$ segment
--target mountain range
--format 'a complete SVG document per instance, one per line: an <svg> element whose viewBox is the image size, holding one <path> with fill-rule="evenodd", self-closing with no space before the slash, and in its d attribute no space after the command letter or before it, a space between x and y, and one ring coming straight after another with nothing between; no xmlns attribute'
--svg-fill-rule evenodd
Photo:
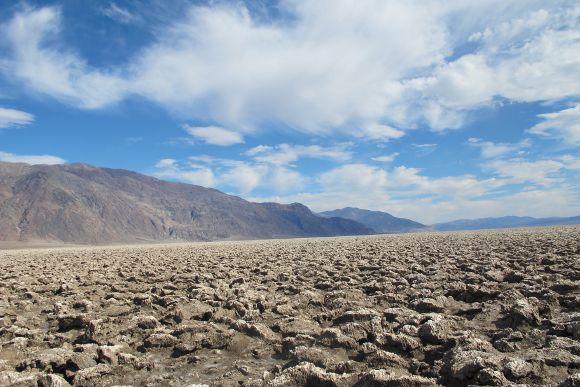
<svg viewBox="0 0 580 387"><path fill-rule="evenodd" d="M418 231L423 231L428 229L428 226L422 224L408 219L396 217L388 213L379 211L374 211L350 207L330 211L320 212L319 215L326 217L339 217L353 220L363 224L379 233L396 233Z"/></svg>
<svg viewBox="0 0 580 387"><path fill-rule="evenodd" d="M380 233L394 233L428 231L452 231L525 227L580 224L580 216L568 217L559 217L541 218L512 216L483 218L477 219L465 219L429 225L425 225L405 218L399 218L385 212L362 209L349 207L343 209L321 212L320 216L336 216L357 221Z"/></svg>
<svg viewBox="0 0 580 387"><path fill-rule="evenodd" d="M41 241L98 244L173 241L196 241L349 235L372 234L373 230L357 222L341 218L326 218L318 216L302 204L253 203L217 190L188 184L169 182L125 170L99 168L84 164L44 165L32 165L12 163L0 163L0 241L13 241L30 242Z"/></svg>
<svg viewBox="0 0 580 387"><path fill-rule="evenodd" d="M483 229L506 228L524 227L543 226L562 225L580 224L580 216L568 217L558 217L540 218L528 217L506 216L504 217L495 217L475 219L465 219L442 223L435 224L431 226L434 230L443 231L474 230Z"/></svg>
<svg viewBox="0 0 580 387"><path fill-rule="evenodd" d="M495 218L470 219L427 225L383 212L348 207L316 214L302 204L255 203L209 188L188 184L165 181L126 170L101 168L85 164L39 165L0 162L0 242L102 244L147 242L198 241L356 235L429 231L448 231L569 224L580 224L580 216L565 218L539 218L510 216Z"/></svg>

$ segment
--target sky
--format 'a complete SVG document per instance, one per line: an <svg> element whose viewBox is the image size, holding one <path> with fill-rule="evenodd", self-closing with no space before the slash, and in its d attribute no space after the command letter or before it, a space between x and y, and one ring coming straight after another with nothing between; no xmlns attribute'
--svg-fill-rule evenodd
<svg viewBox="0 0 580 387"><path fill-rule="evenodd" d="M378 210L429 224L457 219L510 215L549 216L580 215L580 5L579 1L491 0L256 0L252 1L76 0L44 1L0 2L0 161L51 164L79 162L105 167L129 169L163 179L210 187L254 201L300 202L319 212L348 206Z"/></svg>

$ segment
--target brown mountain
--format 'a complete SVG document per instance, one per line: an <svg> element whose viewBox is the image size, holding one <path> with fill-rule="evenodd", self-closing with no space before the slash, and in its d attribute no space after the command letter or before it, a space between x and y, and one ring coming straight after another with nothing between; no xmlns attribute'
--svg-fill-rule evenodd
<svg viewBox="0 0 580 387"><path fill-rule="evenodd" d="M70 164L54 166L0 163L0 241L39 241L99 244L147 241L247 239L372 234L372 230L355 221L339 218L325 219L314 214L306 207L300 204L253 203L215 190L193 185L163 181L155 178L124 170L101 168L83 164Z"/></svg>

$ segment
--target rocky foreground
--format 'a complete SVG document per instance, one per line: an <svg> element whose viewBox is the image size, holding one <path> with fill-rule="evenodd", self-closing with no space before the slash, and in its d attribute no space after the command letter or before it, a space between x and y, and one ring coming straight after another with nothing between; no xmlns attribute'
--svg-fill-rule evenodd
<svg viewBox="0 0 580 387"><path fill-rule="evenodd" d="M328 386L542 385L575 386L580 385L580 227L458 233L216 243L164 246L30 250L7 250L0 253L0 385L39 386L163 385Z"/></svg>

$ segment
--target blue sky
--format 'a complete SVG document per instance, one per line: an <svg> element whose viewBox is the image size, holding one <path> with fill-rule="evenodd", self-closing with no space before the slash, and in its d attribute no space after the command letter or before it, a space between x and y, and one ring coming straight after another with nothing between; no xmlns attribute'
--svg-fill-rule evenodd
<svg viewBox="0 0 580 387"><path fill-rule="evenodd" d="M580 214L580 7L577 1L477 1L301 0L263 1L33 1L0 3L0 161L55 164L80 161L106 167L125 168L166 179L212 187L256 201L302 202L316 211L353 206L385 211L427 223L463 218L510 215L567 216Z"/></svg>

